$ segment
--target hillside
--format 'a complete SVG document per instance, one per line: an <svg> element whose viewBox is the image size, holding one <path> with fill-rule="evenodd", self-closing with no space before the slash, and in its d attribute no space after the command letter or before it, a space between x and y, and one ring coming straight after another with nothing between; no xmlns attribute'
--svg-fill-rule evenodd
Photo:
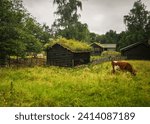
<svg viewBox="0 0 150 124"><path fill-rule="evenodd" d="M0 106L150 106L150 77L149 79L150 71L150 61L128 61L135 66L134 67L137 71L137 76L132 76L127 72L122 72L118 71L115 75L111 73L112 68L111 67L110 62L102 63L104 64L82 66L73 68L47 67L22 68L17 69L15 68L0 68Z"/></svg>

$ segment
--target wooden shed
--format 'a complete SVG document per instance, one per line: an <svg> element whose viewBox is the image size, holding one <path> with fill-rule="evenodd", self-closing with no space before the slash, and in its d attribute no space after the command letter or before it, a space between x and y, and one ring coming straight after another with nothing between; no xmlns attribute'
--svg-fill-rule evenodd
<svg viewBox="0 0 150 124"><path fill-rule="evenodd" d="M103 44L95 42L90 45L93 49L92 54L95 55L99 55L104 51L116 51L116 44Z"/></svg>
<svg viewBox="0 0 150 124"><path fill-rule="evenodd" d="M116 44L101 44L103 47L104 51L116 51Z"/></svg>
<svg viewBox="0 0 150 124"><path fill-rule="evenodd" d="M126 56L128 60L129 59L144 60L150 60L150 45L148 43L142 42L139 42L132 44L121 49L120 48L121 54L122 56Z"/></svg>
<svg viewBox="0 0 150 124"><path fill-rule="evenodd" d="M99 43L94 42L94 44L93 42L90 46L94 49L92 51L92 55L99 55L104 51L104 47Z"/></svg>
<svg viewBox="0 0 150 124"><path fill-rule="evenodd" d="M50 43L47 47L47 65L62 66L69 66L69 67L78 65L82 64L86 64L90 62L90 55L91 47L85 43L82 43L78 41L72 40L68 40L64 38L59 38L61 39L58 39L54 41L50 42Z"/></svg>

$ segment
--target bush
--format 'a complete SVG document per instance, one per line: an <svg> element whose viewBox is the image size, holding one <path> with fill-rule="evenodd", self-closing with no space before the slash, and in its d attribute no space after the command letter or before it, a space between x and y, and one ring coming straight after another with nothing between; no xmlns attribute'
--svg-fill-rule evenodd
<svg viewBox="0 0 150 124"><path fill-rule="evenodd" d="M106 51L102 52L101 56L108 57L112 57L121 56L121 53L116 51Z"/></svg>

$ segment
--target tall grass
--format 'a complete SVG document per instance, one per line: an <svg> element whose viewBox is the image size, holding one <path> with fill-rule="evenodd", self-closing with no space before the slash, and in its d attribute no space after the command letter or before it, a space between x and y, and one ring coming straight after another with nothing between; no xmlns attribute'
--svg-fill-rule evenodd
<svg viewBox="0 0 150 124"><path fill-rule="evenodd" d="M105 63L97 65L90 65L72 68L54 67L53 66L49 67L20 68L19 69L11 68L0 68L0 106L150 106L150 77L149 79L150 71L150 61L130 61L130 63L134 65L134 67L137 71L137 76L132 76L130 73L126 72L117 71L116 74L112 74L111 71L112 70L110 62Z"/></svg>

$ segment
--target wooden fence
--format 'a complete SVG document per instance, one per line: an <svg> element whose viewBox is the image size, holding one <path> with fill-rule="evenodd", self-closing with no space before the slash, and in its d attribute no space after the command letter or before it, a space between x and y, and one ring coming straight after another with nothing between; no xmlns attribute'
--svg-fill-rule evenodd
<svg viewBox="0 0 150 124"><path fill-rule="evenodd" d="M94 65L97 64L101 64L101 63L110 61L114 60L118 61L119 60L124 60L128 58L124 56L117 56L115 57L106 57L95 60L94 60L90 63Z"/></svg>
<svg viewBox="0 0 150 124"><path fill-rule="evenodd" d="M7 60L7 62L5 66L6 68L6 66L9 67L17 67L15 66L20 67L29 67L38 66L42 66L46 65L46 59L44 58L26 58L22 59L24 58L21 58L17 59L11 59ZM127 57L121 56L117 56L115 57L106 57L97 59L90 62L90 64L94 65L96 64L100 64L104 62L107 62L113 60L123 60L127 59Z"/></svg>
<svg viewBox="0 0 150 124"><path fill-rule="evenodd" d="M7 60L7 65L5 65L9 67L14 66L25 67L28 66L26 67L30 66L28 67L37 66L41 66L46 65L46 59L44 58L20 58L18 59L11 59Z"/></svg>

